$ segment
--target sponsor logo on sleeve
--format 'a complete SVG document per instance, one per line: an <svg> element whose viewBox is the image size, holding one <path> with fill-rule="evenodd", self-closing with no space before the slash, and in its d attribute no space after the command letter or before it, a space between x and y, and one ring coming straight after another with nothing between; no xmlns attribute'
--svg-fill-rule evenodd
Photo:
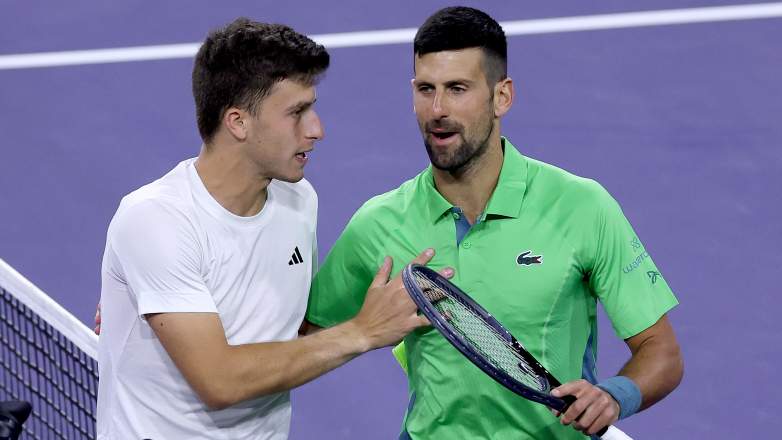
<svg viewBox="0 0 782 440"><path fill-rule="evenodd" d="M649 258L649 254L644 250L642 245L640 241L637 236L632 238L630 241L633 251L641 251L634 259L623 267L623 273L628 274L632 272L637 268L648 258Z"/></svg>
<svg viewBox="0 0 782 440"><path fill-rule="evenodd" d="M635 259L628 264L623 267L623 271L626 275L632 272L642 264L642 262L649 258L649 254L645 250L635 258Z"/></svg>

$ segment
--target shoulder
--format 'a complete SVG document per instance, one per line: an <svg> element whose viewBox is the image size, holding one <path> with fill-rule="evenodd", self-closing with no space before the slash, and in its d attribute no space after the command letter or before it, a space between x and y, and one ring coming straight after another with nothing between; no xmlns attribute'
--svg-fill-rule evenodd
<svg viewBox="0 0 782 440"><path fill-rule="evenodd" d="M150 183L139 188L123 197L109 227L109 234L118 229L145 229L153 227L164 228L168 225L179 224L189 224L193 217L193 208L192 197L189 193L187 183L187 176L185 170L186 160L162 177Z"/></svg>
<svg viewBox="0 0 782 440"><path fill-rule="evenodd" d="M579 211L583 214L590 213L596 214L616 204L615 200L601 184L593 179L579 176L556 166L531 158L526 158L528 162L528 196L541 199L548 205L555 204L565 206L570 210Z"/></svg>
<svg viewBox="0 0 782 440"><path fill-rule="evenodd" d="M350 221L349 226L356 227L364 229L384 225L384 229L388 229L389 224L400 223L404 220L406 213L410 212L410 207L416 202L417 198L421 197L420 191L425 172L422 173L404 182L397 188L375 196L366 201L355 213Z"/></svg>

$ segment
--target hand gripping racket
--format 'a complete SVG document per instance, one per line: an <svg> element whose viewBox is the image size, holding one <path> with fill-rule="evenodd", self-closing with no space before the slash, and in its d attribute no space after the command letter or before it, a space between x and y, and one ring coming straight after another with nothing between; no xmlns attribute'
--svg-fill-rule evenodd
<svg viewBox="0 0 782 440"><path fill-rule="evenodd" d="M456 348L473 363L495 380L514 392L529 400L543 404L562 413L577 399L573 396L556 397L550 394L551 390L561 385L515 338L512 334L482 307L455 285L432 269L412 263L403 270L402 277L407 291L420 310L440 333ZM612 425L597 433L604 440L633 440Z"/></svg>

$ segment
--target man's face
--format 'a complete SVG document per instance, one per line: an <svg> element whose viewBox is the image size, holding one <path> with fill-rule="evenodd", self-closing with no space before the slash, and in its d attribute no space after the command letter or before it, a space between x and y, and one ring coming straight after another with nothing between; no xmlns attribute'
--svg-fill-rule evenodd
<svg viewBox="0 0 782 440"><path fill-rule="evenodd" d="M289 182L297 182L304 177L304 167L307 162L307 155L313 149L315 141L322 139L324 134L320 119L313 107L316 97L315 87L286 79L274 85L268 96L263 99L254 116L248 115L246 154L249 160L253 161L263 177Z"/></svg>
<svg viewBox="0 0 782 440"><path fill-rule="evenodd" d="M415 57L415 77L412 82L414 98L414 106L417 119L429 157L434 167L451 172L460 172L466 170L485 152L488 140L494 128L495 117L493 101L494 94L487 84L484 68L482 48L471 48L462 50L435 52Z"/></svg>

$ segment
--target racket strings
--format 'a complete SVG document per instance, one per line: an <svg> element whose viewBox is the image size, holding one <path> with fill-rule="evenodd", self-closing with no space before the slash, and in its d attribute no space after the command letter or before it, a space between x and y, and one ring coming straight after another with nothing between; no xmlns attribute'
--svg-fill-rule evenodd
<svg viewBox="0 0 782 440"><path fill-rule="evenodd" d="M515 350L511 343L492 326L487 323L481 316L476 314L461 302L451 296L449 292L422 274L415 273L415 279L427 299L450 324L455 329L477 350L496 367L502 370L518 381L535 390L549 392L549 385L546 379L539 376L526 360Z"/></svg>

